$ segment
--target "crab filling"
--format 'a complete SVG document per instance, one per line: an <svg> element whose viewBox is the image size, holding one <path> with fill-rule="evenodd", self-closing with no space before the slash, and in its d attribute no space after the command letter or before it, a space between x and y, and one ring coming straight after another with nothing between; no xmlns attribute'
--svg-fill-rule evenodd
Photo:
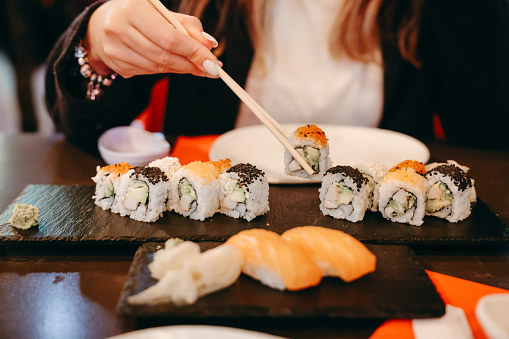
<svg viewBox="0 0 509 339"><path fill-rule="evenodd" d="M319 170L319 166L320 152L318 149L311 146L304 146L296 148L296 150L313 170L317 174ZM298 171L303 169L298 162L294 158L290 163L288 167L290 171Z"/></svg>
<svg viewBox="0 0 509 339"><path fill-rule="evenodd" d="M415 203L416 203L416 199L415 195L402 189L400 189L395 193L389 201L387 206L385 209L385 214L390 217L402 216L409 210L414 207Z"/></svg>
<svg viewBox="0 0 509 339"><path fill-rule="evenodd" d="M226 184L224 189L225 197L222 202L222 207L231 210L235 209L238 203L244 203L246 200L246 196L244 192L237 181L238 180L231 180Z"/></svg>
<svg viewBox="0 0 509 339"><path fill-rule="evenodd" d="M353 191L343 182L336 182L331 184L324 198L323 207L330 209L335 209L342 205L348 205L352 203L353 199Z"/></svg>
<svg viewBox="0 0 509 339"><path fill-rule="evenodd" d="M139 205L141 204L145 205L147 203L149 190L148 185L144 182L139 180L135 180L129 185L123 204L125 209L132 210L136 210Z"/></svg>
<svg viewBox="0 0 509 339"><path fill-rule="evenodd" d="M97 186L97 193L96 195L97 199L104 199L112 197L115 195L112 181L108 178L101 178L99 183Z"/></svg>
<svg viewBox="0 0 509 339"><path fill-rule="evenodd" d="M426 204L426 210L431 213L434 213L442 210L447 207L452 205L453 197L452 193L446 183L440 182L432 186L428 194Z"/></svg>
<svg viewBox="0 0 509 339"><path fill-rule="evenodd" d="M187 212L191 209L192 203L196 201L197 197L197 196L196 192L191 184L186 178L182 178L179 182L178 187L179 202L179 206L186 212Z"/></svg>

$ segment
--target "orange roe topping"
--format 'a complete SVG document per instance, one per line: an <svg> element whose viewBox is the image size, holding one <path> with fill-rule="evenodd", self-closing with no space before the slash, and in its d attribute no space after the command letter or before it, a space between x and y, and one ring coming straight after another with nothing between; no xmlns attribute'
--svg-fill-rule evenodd
<svg viewBox="0 0 509 339"><path fill-rule="evenodd" d="M124 174L132 168L134 167L125 162L121 162L120 164L114 164L107 166L102 167L101 170L120 175Z"/></svg>
<svg viewBox="0 0 509 339"><path fill-rule="evenodd" d="M220 174L230 167L231 159L221 159L223 160L205 162L195 161L183 166L183 168L189 172L194 176L196 180L200 180L201 182L205 184L209 183L218 178Z"/></svg>
<svg viewBox="0 0 509 339"><path fill-rule="evenodd" d="M312 140L321 148L325 147L327 143L326 135L325 134L320 128L315 125L306 125L298 128L294 133L295 137L298 139L307 139Z"/></svg>
<svg viewBox="0 0 509 339"><path fill-rule="evenodd" d="M229 169L231 166L231 160L228 158L224 158L226 159L221 159L217 161L210 161L210 163L214 165L219 172L222 173Z"/></svg>
<svg viewBox="0 0 509 339"><path fill-rule="evenodd" d="M389 172L391 172L402 169L411 169L415 170L418 174L424 175L426 173L425 166L425 165L418 161L414 160L406 160L404 161L403 161L391 168Z"/></svg>
<svg viewBox="0 0 509 339"><path fill-rule="evenodd" d="M391 171L384 177L383 182L387 182L393 180L403 182L407 182L412 183L413 186L422 192L426 191L426 179L421 175L413 171L409 171L404 169L399 169L397 170Z"/></svg>

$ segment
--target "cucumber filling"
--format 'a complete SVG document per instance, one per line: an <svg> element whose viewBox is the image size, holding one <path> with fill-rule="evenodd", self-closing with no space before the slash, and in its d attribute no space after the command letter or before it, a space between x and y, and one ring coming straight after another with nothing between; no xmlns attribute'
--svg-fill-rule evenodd
<svg viewBox="0 0 509 339"><path fill-rule="evenodd" d="M96 197L99 201L100 200L108 198L116 196L115 195L113 185L111 179L105 178L101 178L99 183L97 186L97 192Z"/></svg>
<svg viewBox="0 0 509 339"><path fill-rule="evenodd" d="M409 210L414 207L415 203L416 203L416 199L415 195L402 189L400 189L395 193L389 201L385 209L385 214L391 218L404 215Z"/></svg>
<svg viewBox="0 0 509 339"><path fill-rule="evenodd" d="M302 156L311 168L313 169L314 173L318 173L319 169L320 150L311 146L304 146L296 148L297 153ZM289 171L298 171L303 169L298 162L294 158L289 165Z"/></svg>
<svg viewBox="0 0 509 339"><path fill-rule="evenodd" d="M188 212L191 208L193 202L197 200L197 196L196 192L191 184L186 178L182 178L179 182L178 186L179 202L179 206L186 212Z"/></svg>
<svg viewBox="0 0 509 339"><path fill-rule="evenodd" d="M453 201L453 197L452 193L446 183L440 182L432 186L428 194L425 208L429 213L433 213L438 212L449 206L451 206Z"/></svg>
<svg viewBox="0 0 509 339"><path fill-rule="evenodd" d="M225 186L224 192L225 196L222 202L222 206L226 209L232 210L235 209L238 203L243 203L247 200L244 192L237 181L238 180L230 180Z"/></svg>
<svg viewBox="0 0 509 339"><path fill-rule="evenodd" d="M123 206L128 210L136 210L139 205L141 204L145 205L147 203L149 190L148 186L145 182L138 180L134 180L129 186L126 194L124 199Z"/></svg>
<svg viewBox="0 0 509 339"><path fill-rule="evenodd" d="M352 203L353 199L353 191L343 182L336 182L331 184L324 198L323 207L330 209L335 209L342 205L348 205Z"/></svg>

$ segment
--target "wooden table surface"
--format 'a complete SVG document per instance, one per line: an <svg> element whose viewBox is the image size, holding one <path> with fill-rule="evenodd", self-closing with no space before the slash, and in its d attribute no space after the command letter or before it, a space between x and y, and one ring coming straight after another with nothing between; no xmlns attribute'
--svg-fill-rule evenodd
<svg viewBox="0 0 509 339"><path fill-rule="evenodd" d="M117 251L113 254L103 249L88 251L76 249L69 251L61 248L49 249L42 254L35 250L0 247L0 334L0 338L102 338L125 332L144 325L123 320L116 315L115 308L134 254L132 250ZM104 164L98 155L86 152L65 140L62 136L43 137L35 134L0 135L0 211L4 210L28 184L53 184L57 185L76 184L90 185L96 166ZM414 249L425 268L437 272L509 290L509 247L435 248L418 247ZM443 161L453 159L472 168L468 174L475 179L477 193L499 216L504 223L509 224L509 153L461 148L437 142L427 143L431 153L431 161ZM255 320L231 324L223 322L214 324L240 327L295 338L363 338L367 337L382 323L378 320L357 320L326 322L315 320L294 322L260 321Z"/></svg>

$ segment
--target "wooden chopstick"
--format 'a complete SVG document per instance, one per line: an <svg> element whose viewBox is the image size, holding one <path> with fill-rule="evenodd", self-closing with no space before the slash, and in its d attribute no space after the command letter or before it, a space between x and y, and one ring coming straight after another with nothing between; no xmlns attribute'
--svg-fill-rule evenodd
<svg viewBox="0 0 509 339"><path fill-rule="evenodd" d="M304 170L310 175L314 174L313 170L301 155L292 147L288 141L289 133L271 116L239 85L224 71L221 67L217 66L220 77L241 100L257 117L289 152ZM184 34L189 35L185 28L159 0L148 0L163 17L178 30Z"/></svg>

